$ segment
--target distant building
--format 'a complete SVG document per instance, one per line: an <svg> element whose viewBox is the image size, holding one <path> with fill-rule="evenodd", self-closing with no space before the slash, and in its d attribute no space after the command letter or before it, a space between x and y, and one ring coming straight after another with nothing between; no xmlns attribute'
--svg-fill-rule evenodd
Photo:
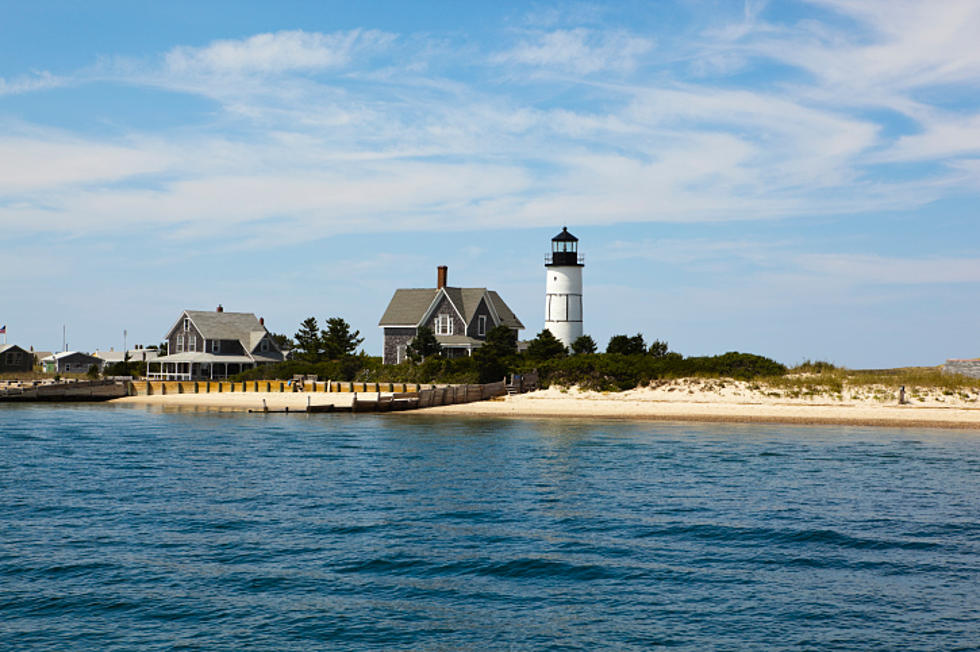
<svg viewBox="0 0 980 652"><path fill-rule="evenodd" d="M129 355L128 362L147 362L156 361L160 355L156 349L151 349L139 348L126 351L115 351L111 350L107 351L95 351L93 355L103 360L106 365L120 363L126 361L126 353Z"/></svg>
<svg viewBox="0 0 980 652"><path fill-rule="evenodd" d="M81 352L73 351L61 352L44 358L40 362L44 371L48 373L86 373L94 365L100 372L104 365L104 361L96 357Z"/></svg>
<svg viewBox="0 0 980 652"><path fill-rule="evenodd" d="M431 329L449 357L470 355L485 342L487 333L494 327L503 325L517 332L525 327L496 291L483 288L461 288L447 286L448 268L440 265L437 269L437 287L431 288L397 289L379 323L383 331L383 364L396 364L405 361L407 346L416 336L419 328L425 326Z"/></svg>
<svg viewBox="0 0 980 652"><path fill-rule="evenodd" d="M258 318L252 313L227 312L219 305L216 311L202 311L184 310L166 336L169 355L159 357L148 366L147 378L174 380L200 380L225 378L260 365L279 362L285 358L264 325L264 320Z"/></svg>
<svg viewBox="0 0 980 652"><path fill-rule="evenodd" d="M0 346L0 373L12 373L29 372L33 370L34 362L34 357L33 353L27 351L16 345L10 344L4 344Z"/></svg>

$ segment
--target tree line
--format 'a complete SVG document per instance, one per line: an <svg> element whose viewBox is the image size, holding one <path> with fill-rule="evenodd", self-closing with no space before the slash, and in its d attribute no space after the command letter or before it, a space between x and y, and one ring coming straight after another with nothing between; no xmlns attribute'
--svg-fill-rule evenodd
<svg viewBox="0 0 980 652"><path fill-rule="evenodd" d="M567 348L546 328L519 351L516 332L504 326L495 327L488 332L484 344L469 356L450 358L430 328L421 327L406 349L407 360L397 365L383 365L381 358L356 351L364 338L340 317L329 318L322 329L313 316L303 321L293 338L272 334L281 347L292 350L291 359L281 363L259 367L240 374L236 379L287 378L301 374L314 374L326 379L377 382L460 383L494 382L510 374L538 370L542 384L578 385L584 388L603 390L626 390L656 379L698 375L734 377L741 379L786 374L785 366L766 357L734 351L716 356L687 357L669 350L668 342L657 339L647 345L642 334L619 334L611 337L601 354L592 336L582 335Z"/></svg>

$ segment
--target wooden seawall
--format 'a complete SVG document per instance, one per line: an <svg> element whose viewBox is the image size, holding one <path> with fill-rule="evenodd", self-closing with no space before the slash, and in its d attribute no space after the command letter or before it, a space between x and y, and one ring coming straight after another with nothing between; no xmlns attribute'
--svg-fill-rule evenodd
<svg viewBox="0 0 980 652"><path fill-rule="evenodd" d="M57 401L104 401L125 396L129 394L129 382L112 380L98 380L36 385L8 388L0 391L0 401L12 402Z"/></svg>
<svg viewBox="0 0 980 652"><path fill-rule="evenodd" d="M288 412L373 412L409 410L485 400L507 394L506 383L444 385L393 383L361 383L326 381L289 382L277 381L134 381L129 384L129 396L158 396L198 394L234 394L238 396L255 393L256 408L251 412L285 412L280 400L278 409L266 409L266 396L288 393L298 398L305 395L307 405L303 408L289 407ZM331 404L329 394L335 395L336 399Z"/></svg>

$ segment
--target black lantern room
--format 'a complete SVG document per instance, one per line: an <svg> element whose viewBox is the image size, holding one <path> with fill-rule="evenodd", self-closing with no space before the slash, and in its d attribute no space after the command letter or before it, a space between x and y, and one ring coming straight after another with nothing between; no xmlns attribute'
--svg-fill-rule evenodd
<svg viewBox="0 0 980 652"><path fill-rule="evenodd" d="M562 231L554 237L552 239L551 253L546 262L546 266L583 266L585 262L580 259L578 252L578 238L568 232L567 227L563 227Z"/></svg>

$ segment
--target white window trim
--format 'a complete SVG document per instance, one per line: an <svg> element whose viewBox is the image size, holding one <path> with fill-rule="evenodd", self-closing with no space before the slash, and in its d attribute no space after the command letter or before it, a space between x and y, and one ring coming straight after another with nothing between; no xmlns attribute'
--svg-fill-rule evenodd
<svg viewBox="0 0 980 652"><path fill-rule="evenodd" d="M478 335L482 336L486 336L486 331L487 317L484 315L480 315L478 318Z"/></svg>
<svg viewBox="0 0 980 652"><path fill-rule="evenodd" d="M188 350L196 352L197 341L196 340L196 334L191 333L188 338Z"/></svg>
<svg viewBox="0 0 980 652"><path fill-rule="evenodd" d="M184 337L182 334L178 334L176 338L176 353L179 353L183 352L184 346Z"/></svg>
<svg viewBox="0 0 980 652"><path fill-rule="evenodd" d="M212 353L220 353L221 349L221 340L212 340Z"/></svg>
<svg viewBox="0 0 980 652"><path fill-rule="evenodd" d="M445 313L437 314L436 321L435 335L453 335L453 321L451 315Z"/></svg>

